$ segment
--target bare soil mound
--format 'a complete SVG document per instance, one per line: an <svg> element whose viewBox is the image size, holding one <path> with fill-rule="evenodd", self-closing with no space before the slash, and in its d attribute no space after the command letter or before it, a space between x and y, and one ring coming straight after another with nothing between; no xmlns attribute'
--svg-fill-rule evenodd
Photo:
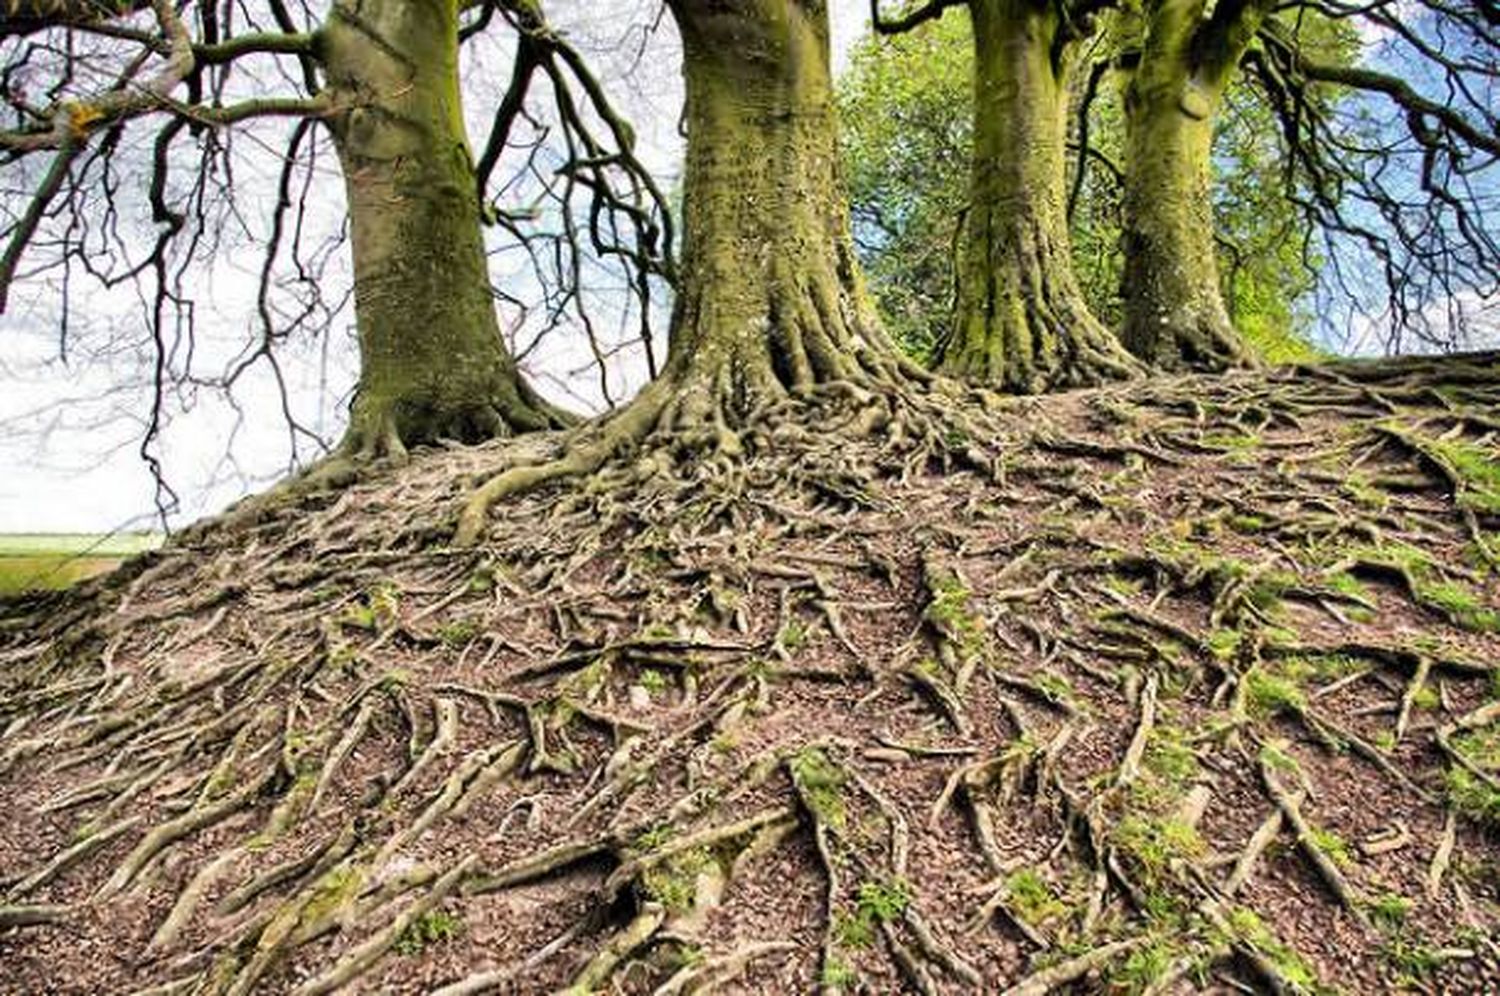
<svg viewBox="0 0 1500 996"><path fill-rule="evenodd" d="M417 454L409 466L198 530L83 591L4 604L0 629L0 991L20 993L801 992L1483 992L1500 990L1500 597L1500 367L1493 356L1145 382L1001 406L996 438L947 440L964 462L787 415L739 454L690 464L637 461L632 473L549 486L505 501L478 547L447 545L465 495L511 451L506 444Z"/></svg>

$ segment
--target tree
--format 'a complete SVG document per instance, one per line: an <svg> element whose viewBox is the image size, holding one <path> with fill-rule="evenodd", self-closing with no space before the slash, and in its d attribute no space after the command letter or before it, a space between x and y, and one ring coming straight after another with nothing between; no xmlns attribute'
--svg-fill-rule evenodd
<svg viewBox="0 0 1500 996"><path fill-rule="evenodd" d="M1134 24L1140 38L1123 56L1128 65L1125 236L1127 302L1124 339L1134 353L1158 365L1217 368L1249 361L1249 354L1229 319L1213 269L1208 192L1212 170L1211 136L1231 81L1245 68L1278 122L1285 168L1283 192L1325 237L1324 261L1360 311L1374 311L1365 287L1349 288L1347 268L1368 268L1383 281L1393 344L1406 328L1429 324L1433 309L1457 317L1440 341L1453 345L1464 298L1490 296L1500 276L1500 252L1483 221L1500 154L1499 121L1487 97L1497 77L1495 36L1487 16L1469 7L1422 3L1398 10L1394 3L1269 5L1261 2L1205 3L1172 1L1144 3ZM1362 44L1358 25L1384 41ZM1395 111L1383 120L1372 111L1380 103Z"/></svg>
<svg viewBox="0 0 1500 996"><path fill-rule="evenodd" d="M1217 267L1226 310L1241 339L1258 359L1270 363L1307 361L1332 348L1332 322L1314 311L1324 261L1317 222L1301 211L1286 187L1287 158L1279 142L1276 115L1258 89L1241 76L1227 91L1217 123L1213 157L1215 165L1212 204ZM1114 299L1119 302L1122 289L1117 276Z"/></svg>
<svg viewBox="0 0 1500 996"><path fill-rule="evenodd" d="M356 491L326 489L274 508L254 526L221 521L78 591L0 602L1 953L16 990L212 994L386 992L882 992L1176 991L1211 975L1236 991L1362 991L1405 973L1440 991L1474 991L1493 979L1497 911L1463 870L1500 859L1495 527L1500 521L1497 358L1302 367L1262 376L1158 378L1058 398L960 397L905 367L863 305L840 206L822 0L673 0L689 76L688 253L670 363L646 397L596 426L482 447L431 448L407 465L376 468ZM472 550L451 545L444 516L476 468L499 468L511 487L556 481L512 500ZM1370 811L1398 811L1432 846L1370 829Z"/></svg>
<svg viewBox="0 0 1500 996"><path fill-rule="evenodd" d="M1147 0L1141 7L1141 42L1126 89L1126 153L1123 250L1126 309L1122 337L1130 351L1153 366L1217 369L1253 363L1254 358L1237 333L1224 306L1215 259L1211 210L1212 144L1218 110L1241 57L1246 53L1271 5L1257 0L1236 0L1208 5L1192 0Z"/></svg>
<svg viewBox="0 0 1500 996"><path fill-rule="evenodd" d="M767 435L779 411L819 402L842 412L828 430L850 422L866 432L883 426L897 434L928 431L900 415L903 388L926 377L895 348L869 303L850 237L829 64L829 31L825 7L800 0L672 0L669 6L682 35L686 99L687 154L683 188L683 259L669 334L669 357L662 374L626 409L584 432L556 460L508 469L477 491L464 513L457 536L467 544L480 538L488 509L503 497L550 480L587 475L649 436L655 449L685 461L720 455L734 458Z"/></svg>
<svg viewBox="0 0 1500 996"><path fill-rule="evenodd" d="M969 10L974 48L974 119L970 185L956 284L957 305L954 323L940 347L938 363L942 371L1013 392L1028 393L1063 386L1077 386L1130 375L1136 369L1110 332L1089 312L1074 273L1065 207L1066 159L1070 81L1080 40L1088 34L1097 3L1058 4L1029 0L934 0L893 21L883 19L878 0L872 0L872 20L877 31L893 34L909 30L957 5Z"/></svg>
<svg viewBox="0 0 1500 996"><path fill-rule="evenodd" d="M1500 83L1500 38L1494 4L1455 5L1423 0L1406 5L1383 0L1371 4L1298 3L1263 25L1258 44L1245 58L1245 73L1275 111L1286 152L1293 203L1324 233L1325 255L1337 293L1329 301L1342 313L1384 311L1390 349L1407 348L1415 338L1424 348L1453 348L1493 343L1497 328L1489 305L1500 282L1500 245L1495 238L1494 193L1500 183L1500 117L1493 94ZM1359 59L1341 58L1351 45L1363 49Z"/></svg>
<svg viewBox="0 0 1500 996"><path fill-rule="evenodd" d="M535 0L477 5L477 15L462 25L460 7L438 0L338 0L321 21L298 22L278 0L234 16L207 2L185 10L163 2L111 6L38 2L4 24L12 49L6 92L17 123L0 135L0 146L13 164L39 153L53 155L30 203L10 227L0 270L0 305L48 214L83 216L95 206L86 177L119 156L132 136L149 135L152 151L141 177L158 232L154 250L131 271L156 273L150 323L158 342L172 318L191 323L191 310L167 279L169 247L180 237L188 254L212 255L216 234L204 218L173 199L173 173L186 165L200 178L233 177L216 132L282 118L295 121L283 141L282 183L259 293L265 340L251 358L268 357L281 335L266 304L279 245L298 235L288 182L321 125L331 134L342 170L349 214L361 375L343 450L349 454L403 456L408 446L448 439L467 441L561 425L569 418L537 395L521 376L500 335L481 231L485 215L528 239L514 220L486 206L491 176L539 71L553 86L571 153L566 196L557 211L571 214L573 190L581 186L593 200L589 230L593 248L663 272L669 249L656 188L632 156L630 135L575 52L549 28ZM499 24L517 37L510 88L495 91L493 130L477 164L465 132L458 67L460 43ZM83 245L67 241L45 264L65 269L88 254ZM77 45L89 46L108 72L77 73ZM618 195L610 179L617 172L632 174L633 189ZM270 77L285 91L264 96L257 82ZM179 147L182 139L198 139L198 163ZM47 106L32 106L30 93L47 91ZM149 7L155 24L144 28L138 12ZM624 218L612 233L602 215ZM583 250L571 228L569 251ZM583 90L581 106L568 91Z"/></svg>
<svg viewBox="0 0 1500 996"><path fill-rule="evenodd" d="M861 41L839 86L856 240L872 290L894 332L913 355L926 360L951 328L955 241L965 217L973 119L973 45L966 19L947 17L896 37L871 35ZM1306 253L1317 228L1286 195L1283 176L1288 164L1279 144L1275 115L1259 89L1241 77L1232 86L1215 132L1213 204L1215 246L1224 294L1237 328L1257 355L1272 362L1310 358L1313 329L1309 306L1318 259ZM1087 307L1107 325L1115 328L1122 319L1120 225L1125 135L1114 49L1102 41L1090 54L1087 71L1075 71L1071 103L1077 123L1068 142L1067 210L1075 271Z"/></svg>
<svg viewBox="0 0 1500 996"><path fill-rule="evenodd" d="M457 64L458 26L456 7L443 1L418 6L386 0L372 4L336 4L326 25L322 47L332 106L351 108L330 119L344 172L353 227L353 253L363 372L350 430L349 446L381 452L399 452L407 445L446 437L469 441L559 424L561 420L523 383L502 343L490 292L475 200L475 172L460 114Z"/></svg>

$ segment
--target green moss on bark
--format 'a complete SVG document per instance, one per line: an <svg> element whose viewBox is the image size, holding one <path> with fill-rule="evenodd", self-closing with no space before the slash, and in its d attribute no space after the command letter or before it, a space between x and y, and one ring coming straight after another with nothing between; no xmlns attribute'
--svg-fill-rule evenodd
<svg viewBox="0 0 1500 996"><path fill-rule="evenodd" d="M1213 131L1224 89L1265 13L1262 0L1214 5L1198 0L1153 0L1142 7L1144 42L1126 91L1127 161L1124 202L1124 342L1132 353L1154 367L1216 370L1253 364L1253 355L1235 330L1223 300L1217 268L1211 196Z"/></svg>
<svg viewBox="0 0 1500 996"><path fill-rule="evenodd" d="M1111 333L1093 318L1074 274L1065 205L1068 81L1074 43L1056 5L1035 0L970 0L975 46L975 117L970 199L958 272L958 309L952 335L941 351L941 371L1006 391L1025 393L1097 383L1131 374L1136 366Z"/></svg>
<svg viewBox="0 0 1500 996"><path fill-rule="evenodd" d="M757 409L822 384L857 381L892 370L899 361L868 300L853 253L840 168L830 71L827 12L822 6L783 0L728 5L691 0L676 0L670 5L683 34L688 148L684 188L685 269L673 321L667 378L675 383L679 418L735 421Z"/></svg>
<svg viewBox="0 0 1500 996"><path fill-rule="evenodd" d="M356 313L362 365L346 450L399 455L407 446L449 438L468 441L559 424L561 418L527 387L504 345L495 312L475 200L475 175L462 120L458 81L457 11L453 0L340 0L331 13L322 38L329 85L340 112L330 120L345 178L352 229Z"/></svg>

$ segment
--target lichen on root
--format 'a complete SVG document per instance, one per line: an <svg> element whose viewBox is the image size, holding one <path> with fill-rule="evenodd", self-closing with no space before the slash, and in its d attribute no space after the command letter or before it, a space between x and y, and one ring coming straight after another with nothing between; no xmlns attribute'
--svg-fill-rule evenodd
<svg viewBox="0 0 1500 996"><path fill-rule="evenodd" d="M1500 522L1486 502L1500 384L1490 357L1148 382L969 413L981 461L963 463L919 432L897 448L882 433L823 435L814 398L788 410L774 440L719 454L606 486L552 486L514 493L472 548L454 548L428 518L520 442L415 454L411 464L254 522L209 529L74 593L9 604L0 616L0 789L11 802L0 842L0 953L17 988L77 992L323 992L351 984L396 991L689 991L708 984L762 991L1156 991L1217 976L1240 988L1386 990L1416 972L1431 986L1478 992L1500 980L1493 946L1497 844L1494 576L1469 554Z"/></svg>

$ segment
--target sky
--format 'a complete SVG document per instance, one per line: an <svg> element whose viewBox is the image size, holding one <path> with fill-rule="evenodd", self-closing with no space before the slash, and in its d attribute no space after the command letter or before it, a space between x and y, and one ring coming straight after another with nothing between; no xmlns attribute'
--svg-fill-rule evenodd
<svg viewBox="0 0 1500 996"><path fill-rule="evenodd" d="M139 342L141 300L127 289L82 291L70 311L66 351L60 342L58 299L43 286L16 286L9 309L0 323L0 532L106 532L159 527L156 480L139 452L149 404L153 354ZM232 403L210 388L183 385L167 400L168 419L154 448L179 508L169 521L177 528L277 481L289 469L292 447L275 382L264 365L252 368L236 387ZM682 94L670 17L645 42L644 56L635 58L646 27L655 21L656 0L613 0L609 5L563 0L548 6L555 21L612 81L611 93L637 130L643 159L670 184L683 152L677 130ZM252 245L232 245L194 276L197 329L192 358L194 369L219 372L230 366L253 334L257 256ZM299 422L332 443L338 439L357 366L350 315L330 341L291 344L281 365ZM599 410L604 404L592 380L569 377L588 357L577 340L542 349L525 367L541 390L575 410ZM866 0L836 0L831 4L836 72L846 65L850 46L868 22ZM274 197L275 167L249 143L236 168L238 189L262 191L265 203ZM615 365L612 397L617 401L639 386L644 370L639 353L625 352ZM320 199L339 206L320 219L326 235L336 234L342 212L340 181L331 164L318 177ZM491 266L500 285L526 283L520 259L494 256ZM330 285L347 282L347 261L336 255L325 274ZM491 70L482 51L465 66L471 84ZM470 101L470 135L482 135L486 109ZM306 437L298 439L297 456L304 460L319 453ZM501 304L502 325L514 319Z"/></svg>

